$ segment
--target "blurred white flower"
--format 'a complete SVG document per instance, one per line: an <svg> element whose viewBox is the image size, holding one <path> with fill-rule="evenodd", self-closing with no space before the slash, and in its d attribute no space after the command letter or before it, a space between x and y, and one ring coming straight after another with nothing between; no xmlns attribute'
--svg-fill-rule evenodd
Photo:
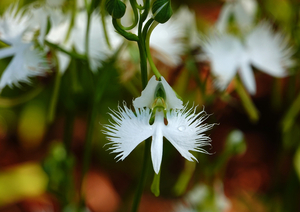
<svg viewBox="0 0 300 212"><path fill-rule="evenodd" d="M54 1L50 3L52 1L46 1L46 4L41 5L35 2L30 5L29 6L29 12L33 15L30 19L30 26L34 28L35 30L39 30L39 34L38 39L39 43L43 46L48 26L48 20L50 24L51 27L56 26L63 21L62 10L58 7L62 1L61 0L59 1Z"/></svg>
<svg viewBox="0 0 300 212"><path fill-rule="evenodd" d="M203 124L208 116L203 109L200 113L196 113L196 108L187 109L187 106L182 106L182 102L176 97L175 92L169 90L170 86L165 84L166 82L163 77L161 82L156 81L154 75L147 86L144 90L141 97L137 98L133 103L134 107L134 112L124 104L124 108L119 106L117 111L113 111L110 114L115 123L111 123L104 126L105 130L103 132L112 145L109 149L114 153L118 153L119 160L124 160L136 146L146 139L152 136L151 153L152 162L155 173L159 174L163 152L163 137L165 137L179 152L183 157L190 161L197 160L189 151L208 153L203 147L210 144L211 139L203 134L212 128L214 124ZM163 92L166 98L158 97L155 100L156 92ZM168 106L164 107L164 98ZM152 105L148 100L153 100ZM154 118L154 122L150 121Z"/></svg>
<svg viewBox="0 0 300 212"><path fill-rule="evenodd" d="M181 60L181 55L183 55L186 48L185 42L185 38L190 37L190 42L194 44L197 38L196 33L196 28L195 15L186 7L181 7L167 22L163 24L159 24L153 31L150 38L150 48L156 50L158 54L154 54L155 57L167 65L172 66L176 66L180 64Z"/></svg>
<svg viewBox="0 0 300 212"><path fill-rule="evenodd" d="M217 181L215 182L214 182L213 186L208 186L204 184L198 184L190 191L185 195L184 200L183 202L176 203L174 207L174 212L205 211L209 212L212 211L224 212L229 210L231 207L231 203L230 201L226 196L224 192L223 184L221 181Z"/></svg>
<svg viewBox="0 0 300 212"><path fill-rule="evenodd" d="M213 35L208 41L203 44L203 50L205 54L211 62L211 69L214 75L217 77L216 82L216 86L221 89L225 89L238 71L240 75L241 79L250 94L256 94L256 85L254 75L251 66L253 66L266 73L275 77L283 77L287 75L286 68L292 67L293 63L291 57L293 53L286 40L280 32L274 33L268 23L262 22L253 29L245 38L244 43L238 38L228 34Z"/></svg>
<svg viewBox="0 0 300 212"><path fill-rule="evenodd" d="M219 17L216 23L216 28L221 32L225 32L229 21L229 18L233 15L241 31L243 31L248 28L252 26L255 15L257 8L257 4L256 0L227 0L221 9Z"/></svg>
<svg viewBox="0 0 300 212"><path fill-rule="evenodd" d="M102 66L102 62L112 55L121 44L123 40L121 36L116 33L111 23L111 19L110 17L106 20L107 24L107 30L111 45L112 49L109 48L106 42L102 24L100 16L97 12L93 12L91 18L89 36L89 47L88 58L90 67L92 71L95 71ZM85 39L87 23L87 15L85 11L80 11L76 16L74 25L72 28L68 38L66 37L71 23L71 18L70 14L66 15L64 18L65 21L51 28L51 29L46 38L50 42L60 45L66 50L71 51L75 47L76 52L80 54L86 54ZM70 56L62 52L58 52L57 56L59 61L60 70L63 74L67 68L70 62Z"/></svg>
<svg viewBox="0 0 300 212"><path fill-rule="evenodd" d="M18 12L18 5L8 7L4 15L0 19L0 40L10 46L0 49L0 59L8 57L13 57L9 64L2 74L0 82L0 91L7 85L11 87L14 85L19 85L19 82L23 82L30 83L29 77L36 76L40 76L44 75L48 68L48 64L43 54L40 50L34 48L34 44L32 40L34 33L29 26L29 21L30 17L22 10Z"/></svg>

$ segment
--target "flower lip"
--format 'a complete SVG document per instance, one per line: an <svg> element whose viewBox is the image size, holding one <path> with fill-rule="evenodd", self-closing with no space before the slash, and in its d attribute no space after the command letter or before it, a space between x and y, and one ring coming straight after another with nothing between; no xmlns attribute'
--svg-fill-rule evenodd
<svg viewBox="0 0 300 212"><path fill-rule="evenodd" d="M210 153L202 147L207 146L211 146L211 139L203 133L213 128L212 127L216 124L208 124L202 123L210 116L203 110L196 114L196 106L188 109L186 104L181 110L166 110L161 107L156 107L154 111L147 107L139 108L134 107L135 113L124 104L123 108L119 106L117 111L112 111L110 115L114 122L104 126L105 130L102 131L107 137L111 146L109 149L113 153L117 153L118 160L124 160L136 147L138 145L146 139L152 136L151 153L152 162L155 173L159 173L163 152L163 137L167 139L183 157L190 161L197 161L197 158L189 151L192 151L210 154ZM153 123L150 122L153 117ZM167 119L167 125L165 122Z"/></svg>

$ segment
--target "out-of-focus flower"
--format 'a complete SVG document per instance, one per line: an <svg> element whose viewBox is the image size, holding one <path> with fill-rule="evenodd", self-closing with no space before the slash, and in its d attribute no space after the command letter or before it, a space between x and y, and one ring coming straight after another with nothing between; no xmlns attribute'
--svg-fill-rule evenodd
<svg viewBox="0 0 300 212"><path fill-rule="evenodd" d="M248 28L252 26L255 15L257 8L257 4L256 0L227 0L221 9L219 17L216 23L216 28L221 32L225 32L229 21L229 18L233 15L241 31L243 31Z"/></svg>
<svg viewBox="0 0 300 212"><path fill-rule="evenodd" d="M4 14L0 19L0 40L10 46L0 49L0 59L13 56L13 57L9 64L2 74L0 82L0 91L7 85L11 87L14 85L19 85L19 82L23 82L30 83L29 77L37 76L41 76L45 74L49 67L43 53L38 49L36 49L32 40L34 36L34 32L30 26L30 17L22 10L18 12L18 5L9 7Z"/></svg>
<svg viewBox="0 0 300 212"><path fill-rule="evenodd" d="M39 42L43 47L45 38L47 32L48 24L48 20L52 27L57 25L63 21L63 18L61 10L58 6L59 6L65 2L60 0L58 1L52 1L54 2L48 0L45 4L39 4L35 2L29 6L29 10L32 15L30 19L30 24L35 30L39 30L39 34L38 39Z"/></svg>
<svg viewBox="0 0 300 212"><path fill-rule="evenodd" d="M102 66L102 62L112 55L115 51L121 44L123 40L114 30L111 24L110 19L107 19L107 31L110 41L112 48L110 49L106 41L101 20L99 15L97 12L93 12L91 16L90 28L89 35L89 47L88 58L90 67L92 71L95 71ZM69 14L64 17L66 21L56 26L52 27L46 38L50 42L60 45L66 50L71 51L75 47L76 52L80 54L86 54L85 39L86 35L87 19L87 15L85 11L77 13L75 20L74 26L72 27L68 37L67 37L71 22L71 15ZM58 52L57 56L58 56L60 68L60 71L64 73L68 66L70 61L70 56L62 52Z"/></svg>
<svg viewBox="0 0 300 212"><path fill-rule="evenodd" d="M108 139L112 145L109 149L114 153L118 153L119 160L124 160L136 146L146 139L152 136L151 155L153 166L155 173L159 173L163 152L163 136L179 151L179 153L189 161L198 160L189 151L208 153L203 147L210 144L211 139L203 134L212 128L214 124L203 124L208 116L203 109L200 113L196 113L196 108L187 109L187 107L182 105L182 101L176 97L175 93L162 76L160 81L156 81L155 77L153 76L139 98L133 101L134 111L130 110L124 103L124 108L119 106L117 111L113 111L110 114L115 123L111 123L105 126L104 134L106 134Z"/></svg>
<svg viewBox="0 0 300 212"><path fill-rule="evenodd" d="M253 71L252 70L251 65L264 72L275 77L283 77L287 75L286 68L292 67L293 63L291 57L293 53L286 40L280 32L274 33L268 23L262 22L253 29L245 38L244 43L241 42L239 38L233 36L228 34L213 35L208 41L203 44L203 48L204 52L211 62L211 69L214 75L217 77L216 82L216 86L221 89L225 89L235 75L238 70L241 78L241 79L250 94L256 94L256 85Z"/></svg>
<svg viewBox="0 0 300 212"><path fill-rule="evenodd" d="M213 186L208 186L204 184L199 184L195 186L192 190L188 192L186 196L184 197L184 201L179 203L175 204L174 208L174 212L205 211L215 211L224 212L229 210L231 206L229 199L225 196L222 182L218 181L216 181Z"/></svg>
<svg viewBox="0 0 300 212"><path fill-rule="evenodd" d="M185 39L189 38L190 44L195 44L197 39L197 32L195 19L195 15L186 7L181 7L170 19L170 20L163 24L159 24L153 31L150 38L150 48L156 50L158 54L153 55L162 62L170 66L175 66L181 63L181 57L186 49Z"/></svg>

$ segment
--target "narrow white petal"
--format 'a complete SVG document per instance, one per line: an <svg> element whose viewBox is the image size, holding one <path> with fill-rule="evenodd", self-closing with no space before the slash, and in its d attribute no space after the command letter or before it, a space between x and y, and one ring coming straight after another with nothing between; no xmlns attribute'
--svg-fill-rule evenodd
<svg viewBox="0 0 300 212"><path fill-rule="evenodd" d="M256 93L256 86L254 74L251 67L250 63L242 63L240 67L240 71L239 72L241 79L249 93L253 95L254 94Z"/></svg>
<svg viewBox="0 0 300 212"><path fill-rule="evenodd" d="M226 2L223 6L221 10L217 21L215 25L217 30L220 32L225 32L227 27L230 15L233 13L233 4Z"/></svg>
<svg viewBox="0 0 300 212"><path fill-rule="evenodd" d="M257 68L266 73L276 77L282 77L287 74L285 68L291 67L294 64L291 60L292 50L288 47L287 42L284 38L282 34L278 33L273 33L270 24L264 22L260 23L248 36L246 40L247 49L251 58L252 64Z"/></svg>
<svg viewBox="0 0 300 212"><path fill-rule="evenodd" d="M164 115L163 111L157 111L155 115L155 121L153 125L154 132L152 137L151 152L151 156L154 170L157 175L159 172L162 160L163 150L163 131L165 126L164 123Z"/></svg>
<svg viewBox="0 0 300 212"><path fill-rule="evenodd" d="M144 109L142 108L139 110L135 107L136 116L134 112L125 105L124 104L124 108L118 107L118 111L112 111L110 115L114 121L107 125L104 125L105 130L102 132L107 135L107 139L111 142L107 143L112 145L108 150L112 150L112 153L117 153L119 154L115 157L119 157L119 160L124 160L132 151L137 145L146 139L150 137L153 133L153 127L149 124L149 120L151 116L150 109L146 108Z"/></svg>
<svg viewBox="0 0 300 212"><path fill-rule="evenodd" d="M179 109L183 108L182 102L176 95L176 94L172 88L163 77L161 77L161 81L157 81L154 75L152 77L149 81L146 87L142 92L142 95L134 100L133 103L134 106L140 108L145 107L152 108L152 104L154 103L154 100L156 88L159 82L161 82L165 91L166 97L165 101L166 101L167 110L172 109Z"/></svg>
<svg viewBox="0 0 300 212"><path fill-rule="evenodd" d="M213 73L216 77L216 81L215 83L218 88L222 90L226 88L236 73L240 62L240 56L243 51L243 47L238 39L230 35L223 34L218 36L214 35L203 45L203 51L208 57L211 63L211 68Z"/></svg>
<svg viewBox="0 0 300 212"><path fill-rule="evenodd" d="M234 8L234 12L235 18L240 29L243 30L249 28L250 28L253 23L253 22L257 8L257 2L254 0L240 0L235 4Z"/></svg>
<svg viewBox="0 0 300 212"><path fill-rule="evenodd" d="M16 53L17 49L16 47L12 46L13 47L8 47L0 49L0 59L12 56Z"/></svg>
<svg viewBox="0 0 300 212"><path fill-rule="evenodd" d="M166 96L166 98L167 110L172 109L182 109L183 107L183 103L176 95L176 94L173 89L167 82L164 78L165 77L161 77L161 83L162 83L165 90Z"/></svg>
<svg viewBox="0 0 300 212"><path fill-rule="evenodd" d="M62 52L58 51L57 54L58 64L59 70L62 74L65 73L65 72L69 65L71 60L70 56Z"/></svg>
<svg viewBox="0 0 300 212"><path fill-rule="evenodd" d="M185 158L190 161L197 160L189 151L195 151L205 153L209 153L201 147L212 145L210 143L211 139L207 136L203 134L205 132L211 129L215 124L202 124L207 119L208 115L206 114L204 110L197 114L193 108L187 110L186 107L179 111L172 110L167 112L167 117L168 125L164 127L163 134L179 152Z"/></svg>
<svg viewBox="0 0 300 212"><path fill-rule="evenodd" d="M133 102L134 107L141 108L146 107L151 108L154 101L154 95L158 82L155 77L154 74L149 81L146 87L142 92L141 96L135 99Z"/></svg>

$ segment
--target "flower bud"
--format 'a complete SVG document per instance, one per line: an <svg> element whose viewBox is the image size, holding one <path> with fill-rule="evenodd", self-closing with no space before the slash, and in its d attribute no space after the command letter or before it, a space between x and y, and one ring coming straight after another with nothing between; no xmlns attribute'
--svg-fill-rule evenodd
<svg viewBox="0 0 300 212"><path fill-rule="evenodd" d="M173 13L171 6L171 1L169 0L157 0L153 3L152 7L152 11L154 20L160 23L164 23L168 21L172 15Z"/></svg>
<svg viewBox="0 0 300 212"><path fill-rule="evenodd" d="M105 7L106 7L107 12L114 18L119 19L123 17L125 13L126 9L126 6L122 1L118 0L107 0L106 3Z"/></svg>

